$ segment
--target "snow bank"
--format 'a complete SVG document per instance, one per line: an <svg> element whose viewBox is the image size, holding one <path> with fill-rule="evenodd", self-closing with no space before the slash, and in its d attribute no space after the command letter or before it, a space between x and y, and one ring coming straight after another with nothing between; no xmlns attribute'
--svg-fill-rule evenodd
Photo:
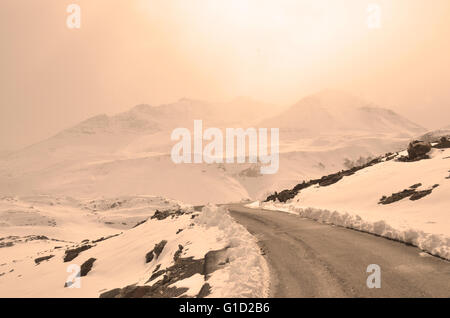
<svg viewBox="0 0 450 318"><path fill-rule="evenodd" d="M373 222L365 220L358 215L350 214L346 212L333 211L315 208L303 208L297 207L293 204L271 203L262 203L259 208L293 213L305 218L309 218L322 223L331 224L370 233L416 246L425 251L431 254L450 260L450 237L443 235L426 233L420 230L409 228L411 229L403 230L396 229L391 226L384 220L377 221ZM254 208L258 208L254 206L247 205L247 207Z"/></svg>
<svg viewBox="0 0 450 318"><path fill-rule="evenodd" d="M261 253L256 240L243 226L235 222L224 207L210 206L204 208L201 214L196 220L198 224L207 228L216 228L225 241L228 248L226 254L230 262L227 267L216 272L209 280L212 284L212 297L240 297L253 298L268 297L268 293L270 280L268 265Z"/></svg>

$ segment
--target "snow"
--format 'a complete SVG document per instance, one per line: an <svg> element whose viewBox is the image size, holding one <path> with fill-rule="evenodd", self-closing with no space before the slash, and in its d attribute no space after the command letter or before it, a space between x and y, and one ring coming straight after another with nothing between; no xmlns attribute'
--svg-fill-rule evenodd
<svg viewBox="0 0 450 318"><path fill-rule="evenodd" d="M369 103L340 92L325 91L306 98L286 110L245 98L239 98L228 103L214 103L185 99L170 104L157 106L139 105L126 112L112 116L100 115L87 120L48 139L19 151L0 158L0 195L38 195L43 194L89 198L149 194L171 198L194 204L239 202L243 199L261 199L274 188L291 187L302 179L315 178L343 168L344 160L377 155L404 148L410 138L422 132L421 128L389 110L376 107ZM280 169L276 175L262 175L255 173L259 168L251 164L174 164L169 155L174 142L169 139L173 129L183 127L193 130L194 119L202 119L205 129L211 127L280 128Z"/></svg>
<svg viewBox="0 0 450 318"><path fill-rule="evenodd" d="M235 223L226 210L212 205L204 208L202 212L194 212L193 208L176 201L153 196L120 197L112 199L78 200L65 197L35 196L31 197L3 197L0 201L0 222L2 229L1 243L12 242L13 246L0 248L0 297L97 297L105 291L130 285L152 285L162 277L146 282L156 269L166 269L174 264L174 254L183 246L181 258L202 259L208 251L229 247L226 254L230 261L211 275L207 282L211 285L212 292L208 297L261 297L267 295L269 276L266 261L261 255L255 240L243 227ZM74 264L79 266L92 257L97 259L87 276L81 278L81 288L65 288L64 284L69 276L68 266ZM204 276L197 274L175 283L176 286L189 288L185 296L195 296L206 281ZM81 241L87 239L93 247L80 253L73 261L63 263L65 249L81 246ZM161 211L183 209L190 213L159 220L150 218L157 209ZM149 263L145 263L145 255L163 240L168 241L161 254ZM25 241L26 235L46 235L48 240ZM34 258L55 254L53 258L35 265ZM55 223L41 222L42 217L52 219ZM95 243L97 238L114 236ZM37 212L24 218L22 213ZM144 220L148 221L135 227L137 223Z"/></svg>
<svg viewBox="0 0 450 318"><path fill-rule="evenodd" d="M204 280L204 276L200 274L196 274L192 276L183 280L177 281L176 283L169 285L172 287L182 288L186 288L190 289L183 295L190 297L195 297L200 291L205 282Z"/></svg>
<svg viewBox="0 0 450 318"><path fill-rule="evenodd" d="M212 297L230 297L229 289L233 290L238 297L255 298L268 297L268 293L270 281L269 269L265 259L262 256L256 240L243 226L235 222L224 207L209 206L204 209L202 214L196 219L199 224L209 228L214 228L222 233L222 239L228 247L226 255L230 261L230 265L225 268L220 270L209 280L213 285Z"/></svg>
<svg viewBox="0 0 450 318"><path fill-rule="evenodd" d="M284 204L277 202L252 203L246 206L253 208L259 208L285 211L326 223L333 224L375 234L414 245L425 251L446 259L450 259L450 220L449 216L450 198L449 161L450 149L432 149L431 159L414 162L398 162L394 160L383 162L359 171L353 175L345 177L340 181L327 187L314 186L302 190L296 197ZM418 190L430 189L434 185L439 184L430 195L416 201L412 201L407 198L387 205L378 204L381 197L404 190L417 183L422 183Z"/></svg>

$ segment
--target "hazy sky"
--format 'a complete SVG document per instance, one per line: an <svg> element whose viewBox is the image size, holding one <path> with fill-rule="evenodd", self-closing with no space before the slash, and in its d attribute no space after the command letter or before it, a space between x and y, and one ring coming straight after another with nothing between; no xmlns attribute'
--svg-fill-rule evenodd
<svg viewBox="0 0 450 318"><path fill-rule="evenodd" d="M393 109L424 126L432 128L450 125L450 1L442 0L169 0L0 0L0 149L15 149L40 140L93 115L100 113L118 113L140 103L159 104L185 97L222 101L238 96L246 96L283 106L324 88L338 88ZM73 30L66 27L66 8L71 2L81 6L81 28ZM375 2L381 6L381 29L373 30L367 27L367 5Z"/></svg>

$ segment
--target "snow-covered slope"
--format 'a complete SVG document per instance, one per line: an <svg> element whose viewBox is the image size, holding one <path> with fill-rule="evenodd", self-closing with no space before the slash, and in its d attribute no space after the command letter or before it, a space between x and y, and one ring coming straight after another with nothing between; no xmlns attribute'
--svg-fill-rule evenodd
<svg viewBox="0 0 450 318"><path fill-rule="evenodd" d="M399 156L406 155L406 151L394 157L384 158L381 162L360 170L350 176L345 176L336 183L326 186L314 185L303 189L293 198L285 203L271 201L262 203L257 202L250 205L252 208L261 206L267 209L275 209L294 213L323 222L330 223L376 234L415 245L432 254L450 259L450 154L450 149L432 149L431 158L413 162L396 161Z"/></svg>
<svg viewBox="0 0 450 318"><path fill-rule="evenodd" d="M435 142L439 140L440 138L445 137L450 137L450 125L440 129L428 132L425 134L424 134L416 139L423 140L430 142Z"/></svg>
<svg viewBox="0 0 450 318"><path fill-rule="evenodd" d="M401 149L420 128L390 111L372 107L368 104L345 94L326 91L307 98L276 117L271 117L282 109L241 97L223 104L184 99L172 104L157 106L139 105L126 112L112 116L102 115L89 119L42 142L0 158L0 195L29 195L48 194L87 197L146 194L159 195L195 204L211 202L222 203L251 198L261 198L274 187L288 187L297 183L299 178L312 178L343 168L345 158L353 160ZM205 127L254 127L280 128L280 168L277 174L263 176L256 172L259 166L250 164L227 164L223 165L191 164L175 165L170 158L170 152L174 142L169 139L173 128L186 127L192 131L194 119L202 119Z"/></svg>
<svg viewBox="0 0 450 318"><path fill-rule="evenodd" d="M342 92L331 90L325 90L316 94L306 97L279 115L265 120L258 124L259 127L280 127L280 171L275 175L262 176L256 179L239 179L249 192L249 197L263 199L269 191L275 188L287 188L293 186L303 179L316 178L345 168L344 161L354 161L363 158L375 157L390 152L395 152L405 148L411 139L426 130L390 110L379 107L361 99Z"/></svg>
<svg viewBox="0 0 450 318"><path fill-rule="evenodd" d="M306 136L326 135L335 133L342 134L344 133L351 134L355 133L360 134L364 132L374 136L378 134L389 134L393 136L406 137L425 131L424 129L392 111L372 104L361 99L342 92L331 90L326 90L304 98L284 112L275 117L264 120L260 125L264 127L278 127L287 132L300 132Z"/></svg>
<svg viewBox="0 0 450 318"><path fill-rule="evenodd" d="M82 201L64 197L37 196L33 197L3 197L0 201L0 286L0 297L97 297L101 295L111 297L175 297L179 296L224 297L267 297L269 280L267 265L253 237L241 226L234 222L224 209L213 206L206 207L200 212L193 211L193 207L159 197L141 196ZM74 276L81 268L81 276L79 282Z"/></svg>

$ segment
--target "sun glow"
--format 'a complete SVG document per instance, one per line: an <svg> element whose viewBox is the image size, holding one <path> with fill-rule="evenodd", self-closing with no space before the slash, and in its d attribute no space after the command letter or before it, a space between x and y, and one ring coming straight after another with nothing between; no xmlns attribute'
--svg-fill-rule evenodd
<svg viewBox="0 0 450 318"><path fill-rule="evenodd" d="M340 1L317 0L175 0L162 2L146 0L140 0L146 3L145 13L151 21L158 21L157 27L177 35L176 46L182 48L183 57L190 60L193 65L216 72L217 65L225 66L229 77L233 77L236 89L261 91L268 85L285 82L287 78L297 78L303 74L309 73L309 82L322 79L333 80L330 72L336 71L339 66L337 61L342 57L351 57L355 42L358 42L369 33L366 23L368 2L359 0L346 0L345 4ZM293 91L297 84L292 79ZM152 7L152 3L158 3L157 7Z"/></svg>

